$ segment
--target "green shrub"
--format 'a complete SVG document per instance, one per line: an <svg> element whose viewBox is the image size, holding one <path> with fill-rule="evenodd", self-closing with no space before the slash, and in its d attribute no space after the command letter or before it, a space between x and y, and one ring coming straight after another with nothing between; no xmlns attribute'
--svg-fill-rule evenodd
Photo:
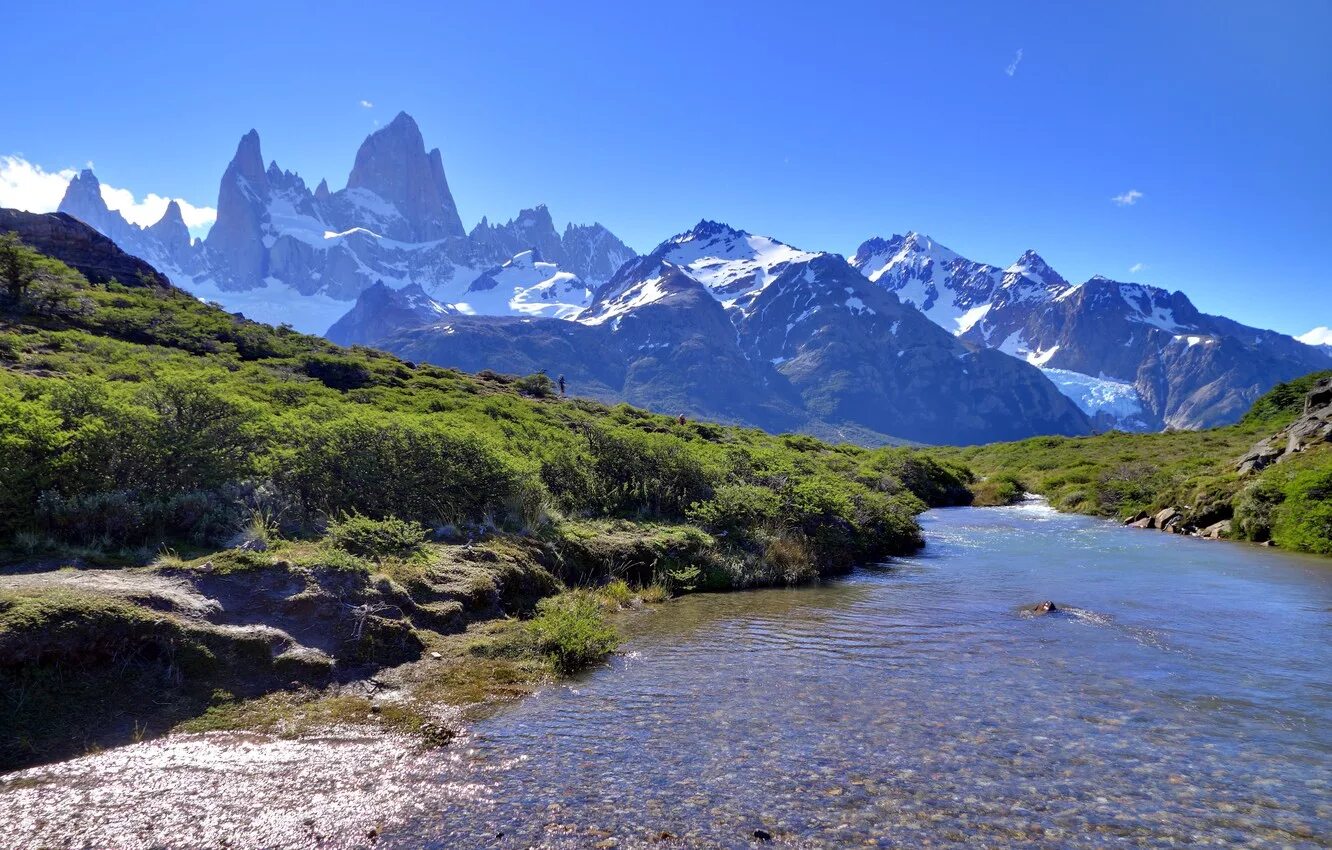
<svg viewBox="0 0 1332 850"><path fill-rule="evenodd" d="M565 674L573 673L601 660L618 646L619 638L614 628L606 621L601 604L592 593L580 591L572 591L540 601L529 626L541 651L549 657L558 671Z"/></svg>
<svg viewBox="0 0 1332 850"><path fill-rule="evenodd" d="M294 454L284 476L309 511L330 514L357 512L374 517L398 516L431 524L462 521L478 522L501 513L505 505L520 496L521 477L491 444L473 435L404 418L365 418L342 418L310 428L295 438Z"/></svg>
<svg viewBox="0 0 1332 850"><path fill-rule="evenodd" d="M1324 450L1297 456L1263 471L1260 477L1237 494L1235 506L1236 531L1243 537L1256 540L1270 539L1283 548L1320 554L1332 554L1332 451Z"/></svg>
<svg viewBox="0 0 1332 850"><path fill-rule="evenodd" d="M555 387L553 382L546 373L535 373L516 379L512 385L522 394L538 398L548 398L555 395Z"/></svg>
<svg viewBox="0 0 1332 850"><path fill-rule="evenodd" d="M622 579L614 579L598 591L602 598L608 602L612 607L621 608L629 607L633 603L635 595L628 583Z"/></svg>
<svg viewBox="0 0 1332 850"><path fill-rule="evenodd" d="M1001 474L986 478L972 485L973 504L977 506L1001 506L1014 504L1022 499L1025 492L1025 487L1016 477L1010 474Z"/></svg>
<svg viewBox="0 0 1332 850"><path fill-rule="evenodd" d="M408 557L420 551L426 540L426 529L419 523L390 516L379 521L359 514L348 514L329 525L328 536L333 545L353 555L371 558L398 557Z"/></svg>
<svg viewBox="0 0 1332 850"><path fill-rule="evenodd" d="M745 484L726 484L717 487L711 500L693 503L687 510L687 517L713 534L743 534L776 521L782 507L779 495L769 488Z"/></svg>
<svg viewBox="0 0 1332 850"><path fill-rule="evenodd" d="M1271 423L1278 424L1286 420L1294 419L1302 412L1306 395L1318 380L1332 375L1332 370L1328 370L1309 374L1277 385L1256 400L1241 420L1241 424L1262 423Z"/></svg>

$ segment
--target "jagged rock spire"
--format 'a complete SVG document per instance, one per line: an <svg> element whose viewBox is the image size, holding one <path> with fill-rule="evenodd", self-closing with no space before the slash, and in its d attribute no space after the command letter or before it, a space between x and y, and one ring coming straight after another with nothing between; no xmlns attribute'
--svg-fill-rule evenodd
<svg viewBox="0 0 1332 850"><path fill-rule="evenodd" d="M431 241L451 236L464 236L465 232L447 183L439 149L426 152L421 132L413 119L403 111L389 124L369 136L359 149L347 183L347 189L365 188L393 204L406 221L406 232L395 235L408 241Z"/></svg>

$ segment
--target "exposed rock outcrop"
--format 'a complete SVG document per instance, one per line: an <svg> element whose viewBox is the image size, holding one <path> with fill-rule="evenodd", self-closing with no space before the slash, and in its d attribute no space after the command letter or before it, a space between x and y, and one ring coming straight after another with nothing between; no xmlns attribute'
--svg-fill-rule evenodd
<svg viewBox="0 0 1332 850"><path fill-rule="evenodd" d="M1242 475L1253 473L1318 444L1332 441L1332 378L1324 378L1317 382L1306 396L1302 414L1294 422L1274 435L1257 443L1249 452L1236 463L1236 469Z"/></svg>
<svg viewBox="0 0 1332 850"><path fill-rule="evenodd" d="M0 209L0 232L16 232L24 243L42 253L59 259L74 268L96 284L115 280L128 286L145 284L168 286L167 282L151 265L122 251L113 241L90 226L64 213L39 214L10 209Z"/></svg>

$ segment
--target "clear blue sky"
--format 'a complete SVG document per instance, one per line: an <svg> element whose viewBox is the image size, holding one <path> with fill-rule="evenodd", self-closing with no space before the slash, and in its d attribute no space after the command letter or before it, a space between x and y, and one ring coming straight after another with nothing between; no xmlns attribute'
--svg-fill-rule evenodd
<svg viewBox="0 0 1332 850"><path fill-rule="evenodd" d="M851 253L863 238L916 228L973 259L1006 264L1032 246L1072 280L1098 273L1186 290L1203 309L1293 333L1332 323L1332 2L779 3L224 3L55 3L18 1L7 4L0 148L53 171L93 161L104 183L215 205L218 179L243 131L258 128L266 158L339 189L362 137L402 109L417 117L430 146L439 146L465 223L512 216L519 207L546 201L558 222L600 220L641 251L706 216L805 247ZM1132 189L1142 194L1131 206L1111 202Z"/></svg>

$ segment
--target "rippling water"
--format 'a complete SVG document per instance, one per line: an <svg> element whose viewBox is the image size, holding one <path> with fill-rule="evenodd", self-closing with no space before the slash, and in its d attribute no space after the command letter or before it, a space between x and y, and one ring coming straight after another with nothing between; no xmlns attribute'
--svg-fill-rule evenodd
<svg viewBox="0 0 1332 850"><path fill-rule="evenodd" d="M395 846L468 847L593 846L599 842L747 846L756 828L795 846L1218 846L1327 847L1332 813L1332 569L1326 561L1131 530L1031 506L939 511L926 515L926 552L821 588L687 598L635 621L627 656L567 687L550 689L485 722L476 731L473 773L487 790L482 800L428 810L388 837ZM1065 612L1024 618L1019 606L1049 598Z"/></svg>
<svg viewBox="0 0 1332 850"><path fill-rule="evenodd" d="M689 597L632 617L626 654L566 686L551 687L490 717L450 750L419 755L385 743L271 744L193 737L155 742L27 772L22 785L0 795L0 812L47 844L96 847L219 846L361 846L374 826L378 847L754 847L754 830L771 832L776 847L1332 847L1332 561L1116 527L1031 505L1007 509L953 509L925 515L928 546L922 554L815 588ZM1047 598L1062 612L1024 617L1021 608Z"/></svg>

